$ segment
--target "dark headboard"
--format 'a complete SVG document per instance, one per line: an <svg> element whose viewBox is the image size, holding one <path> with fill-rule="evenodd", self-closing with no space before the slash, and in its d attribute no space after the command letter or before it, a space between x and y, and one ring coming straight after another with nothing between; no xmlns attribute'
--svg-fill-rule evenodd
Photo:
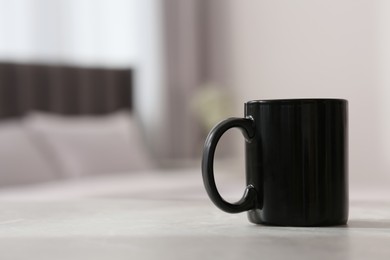
<svg viewBox="0 0 390 260"><path fill-rule="evenodd" d="M6 63L0 63L0 118L17 117L22 115L31 110L38 110L52 112L62 114L72 114L76 115L87 114L104 114L120 109L132 109L132 70L126 69L89 68L69 66L55 65L24 64Z"/></svg>

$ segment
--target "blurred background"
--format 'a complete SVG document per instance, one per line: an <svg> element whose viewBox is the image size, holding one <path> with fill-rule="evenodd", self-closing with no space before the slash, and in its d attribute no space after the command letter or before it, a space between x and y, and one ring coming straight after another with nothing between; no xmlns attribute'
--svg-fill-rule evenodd
<svg viewBox="0 0 390 260"><path fill-rule="evenodd" d="M99 171L130 171L135 168L200 167L199 163L203 142L212 125L229 116L243 116L243 102L255 99L320 97L344 98L349 100L350 152L350 184L381 185L390 182L390 18L390 2L378 0L300 0L296 1L280 0L66 0L0 0L0 162L1 186L30 183L50 179L59 172L64 176L76 176ZM238 131L233 130L224 137L217 156L225 161L243 162L243 139ZM124 135L130 124L134 128L131 136ZM37 152L45 154L38 159L34 157ZM38 167L36 177L33 173L33 167ZM22 144L23 137L31 144ZM123 147L127 141L130 147Z"/></svg>

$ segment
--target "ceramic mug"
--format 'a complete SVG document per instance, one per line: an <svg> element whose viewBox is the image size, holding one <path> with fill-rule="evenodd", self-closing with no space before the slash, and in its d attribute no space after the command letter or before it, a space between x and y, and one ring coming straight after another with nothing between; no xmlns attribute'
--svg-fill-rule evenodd
<svg viewBox="0 0 390 260"><path fill-rule="evenodd" d="M202 165L202 171L204 184L209 196L216 206L222 210L231 213L248 211L248 217L251 222L258 224L285 226L326 226L346 224L348 217L348 101L341 99L282 99L280 100L255 100L245 103L245 118L229 118L214 127L209 134L204 145ZM242 199L235 203L229 203L222 198L217 189L214 177L213 165L215 150L218 142L222 135L230 128L240 128L245 138L246 188Z"/></svg>

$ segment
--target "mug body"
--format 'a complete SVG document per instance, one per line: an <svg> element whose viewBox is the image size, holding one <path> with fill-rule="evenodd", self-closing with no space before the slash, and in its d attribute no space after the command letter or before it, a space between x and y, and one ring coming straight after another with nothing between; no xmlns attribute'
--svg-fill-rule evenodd
<svg viewBox="0 0 390 260"><path fill-rule="evenodd" d="M245 104L245 117L253 118L255 133L251 140L246 142L246 176L248 185L253 185L257 192L256 206L248 211L249 220L254 223L287 226L325 226L346 224L348 217L348 106L347 100L337 99L290 99L286 100L260 100L250 101Z"/></svg>

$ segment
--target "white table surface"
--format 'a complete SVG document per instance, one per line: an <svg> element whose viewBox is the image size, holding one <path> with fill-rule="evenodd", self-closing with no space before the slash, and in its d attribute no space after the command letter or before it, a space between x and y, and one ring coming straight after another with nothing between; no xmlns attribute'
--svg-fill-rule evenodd
<svg viewBox="0 0 390 260"><path fill-rule="evenodd" d="M194 175L174 176L164 177L150 184L151 193L147 196L141 197L142 193L128 194L123 193L128 187L145 186L148 181L138 179L138 183L133 179L127 181L123 179L112 180L108 188L103 185L107 180L94 181L89 180L84 183L93 184L95 191L81 193L83 183L69 183L29 189L23 193L12 190L0 192L0 259L92 259L96 260L103 259L317 259L390 259L390 200L387 191L351 193L350 218L348 226L313 228L272 227L251 224L247 221L246 214L229 214L222 212L213 205L206 196L200 180ZM65 191L75 191L77 196L64 196ZM177 193L176 188L188 188L190 192ZM158 182L165 187L162 191L154 186ZM177 184L169 187L174 178ZM117 187L116 193L112 188Z"/></svg>

